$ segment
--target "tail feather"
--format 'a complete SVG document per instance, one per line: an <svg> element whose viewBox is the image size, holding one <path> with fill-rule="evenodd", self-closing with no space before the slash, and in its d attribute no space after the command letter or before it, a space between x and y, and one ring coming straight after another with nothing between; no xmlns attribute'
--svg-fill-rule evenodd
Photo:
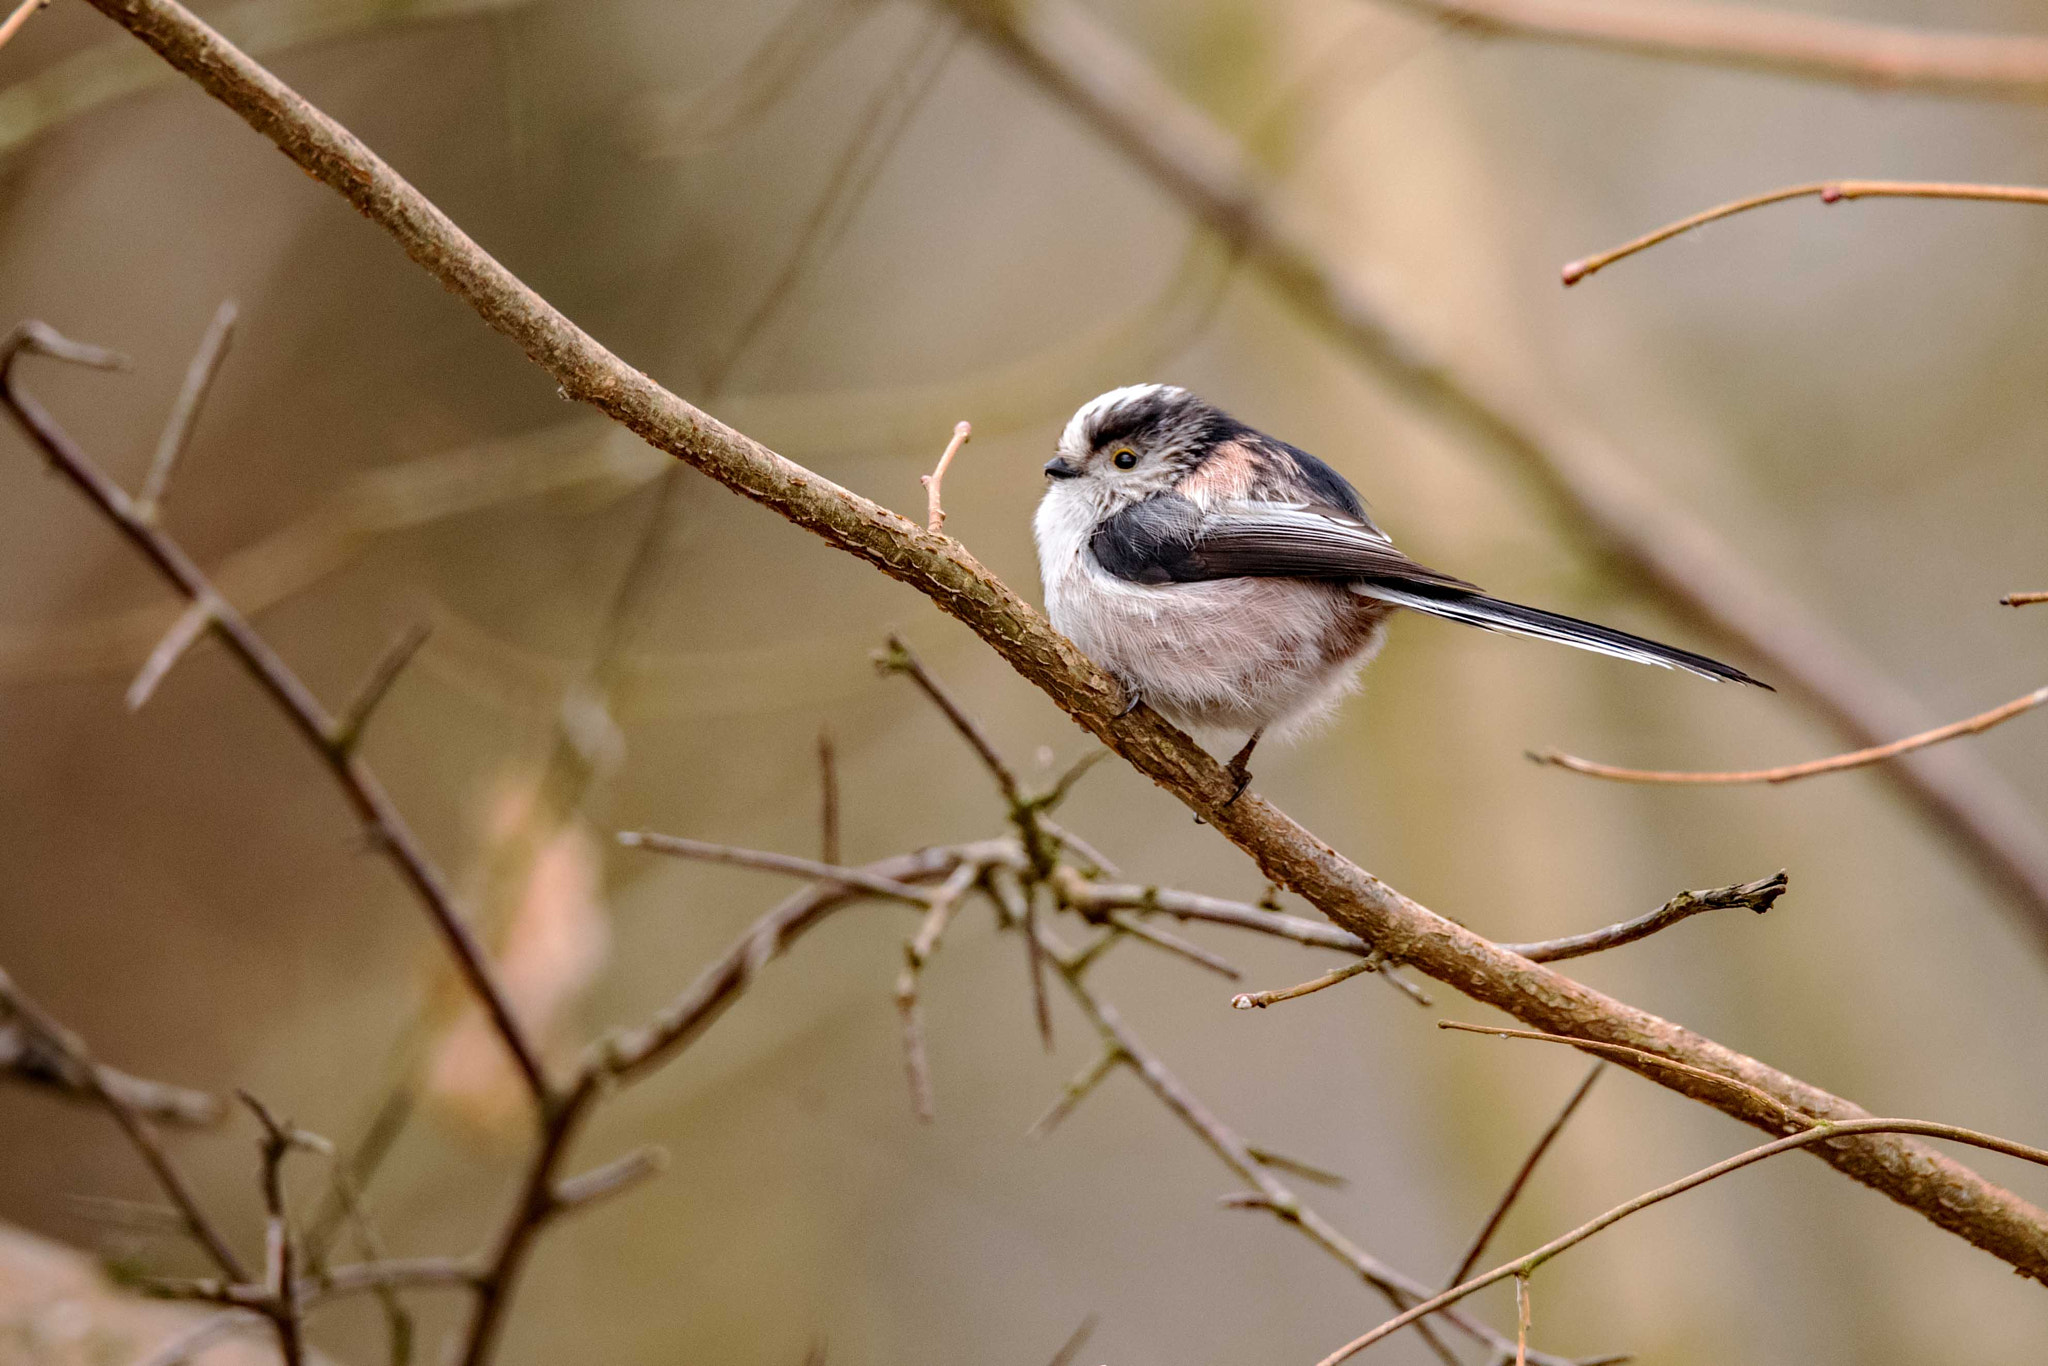
<svg viewBox="0 0 2048 1366"><path fill-rule="evenodd" d="M1770 690L1771 686L1715 659L1593 623L1468 591L1413 584L1394 585L1367 581L1354 588L1359 594L1428 614L1486 629L1551 641L1610 656L1689 672L1708 679L1744 683Z"/></svg>

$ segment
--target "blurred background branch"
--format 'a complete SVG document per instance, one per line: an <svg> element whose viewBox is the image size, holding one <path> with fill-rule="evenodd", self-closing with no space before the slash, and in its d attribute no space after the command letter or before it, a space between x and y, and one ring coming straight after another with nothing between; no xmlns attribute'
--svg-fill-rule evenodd
<svg viewBox="0 0 2048 1366"><path fill-rule="evenodd" d="M1897 26L1741 4L1662 0L1620 4L1614 0L1383 0L1472 35L1589 46L1635 56L1737 68L1876 89L2028 101L2048 100L2048 39L2031 36L1960 32Z"/></svg>

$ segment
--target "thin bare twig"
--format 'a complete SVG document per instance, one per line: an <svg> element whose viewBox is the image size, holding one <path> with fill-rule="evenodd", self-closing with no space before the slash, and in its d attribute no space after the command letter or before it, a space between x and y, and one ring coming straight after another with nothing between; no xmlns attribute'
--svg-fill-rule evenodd
<svg viewBox="0 0 2048 1366"><path fill-rule="evenodd" d="M1792 765L1748 771L1655 771L1611 766L1553 750L1528 752L1532 761L1607 780L1646 784L1709 785L1780 784L1820 775L1868 766L1946 741L1983 732L2048 701L2047 686L1977 715L1879 746Z"/></svg>
<svg viewBox="0 0 2048 1366"><path fill-rule="evenodd" d="M555 1190L555 1204L563 1212L581 1208L616 1195L645 1180L651 1179L666 1170L669 1159L667 1151L658 1145L645 1145L601 1166L557 1182Z"/></svg>
<svg viewBox="0 0 2048 1366"><path fill-rule="evenodd" d="M1558 961L1612 949L1646 938L1697 914L1722 909L1748 909L1760 915L1768 912L1789 887L1788 872L1781 870L1770 877L1720 888L1681 892L1650 914L1583 934L1524 944L1501 944L1502 948L1538 962Z"/></svg>
<svg viewBox="0 0 2048 1366"><path fill-rule="evenodd" d="M1335 949L1365 955L1372 949L1355 934L1331 924L1215 897L1151 885L1099 883L1084 877L1071 868L1060 868L1053 875L1054 884L1063 901L1085 915L1101 915L1118 908L1161 913L1180 919L1225 925L1275 936L1311 947Z"/></svg>
<svg viewBox="0 0 2048 1366"><path fill-rule="evenodd" d="M282 1168L291 1151L302 1149L332 1153L332 1146L278 1119L250 1092L237 1093L262 1127L261 1158L261 1188L266 1214L264 1290L267 1302L263 1309L272 1322L285 1366L302 1366L305 1360L303 1312L300 1300L300 1254L286 1203Z"/></svg>
<svg viewBox="0 0 2048 1366"><path fill-rule="evenodd" d="M1250 993L1240 993L1233 997L1230 1003L1233 1008L1241 1010L1260 1008L1311 994L1339 984L1361 974L1376 971L1381 965L1368 955L1294 987Z"/></svg>
<svg viewBox="0 0 2048 1366"><path fill-rule="evenodd" d="M1804 1125L1816 1122L1816 1117L1802 1113L1771 1094L1742 1080L1630 1046L1538 1031L1520 1030L1445 1020L1439 1020L1438 1028L1500 1037L1559 1043L1620 1058L1629 1058L1740 1091L1783 1115L1786 1125Z"/></svg>
<svg viewBox="0 0 2048 1366"><path fill-rule="evenodd" d="M1014 806L1024 800L1023 791L1015 774L974 719L965 712L944 686L928 671L917 657L897 635L891 635L884 650L875 655L876 666L884 673L900 673L910 678L963 737L996 781L1004 800Z"/></svg>
<svg viewBox="0 0 2048 1366"><path fill-rule="evenodd" d="M1124 933L1169 953L1174 954L1233 981L1241 979L1243 973L1227 960L1198 945L1153 926L1128 911L1113 911L1108 914L1108 922Z"/></svg>
<svg viewBox="0 0 2048 1366"><path fill-rule="evenodd" d="M1450 1285L1460 1284L1468 1277L1541 1161L1608 1065L1604 1060L1596 1060L1584 1078L1573 1091L1562 1108L1535 1143L1477 1234L1449 1280Z"/></svg>
<svg viewBox="0 0 2048 1366"><path fill-rule="evenodd" d="M1527 1274L1516 1277L1517 1316L1518 1320L1517 1349L1515 1356L1515 1366L1526 1366L1529 1336L1532 1326L1532 1309Z"/></svg>
<svg viewBox="0 0 2048 1366"><path fill-rule="evenodd" d="M551 1103L544 1115L541 1134L519 1192L492 1251L473 1281L473 1309L462 1339L459 1366L485 1366L495 1352L516 1283L542 1230L570 1207L562 1200L557 1183L559 1170L594 1101L604 1090L604 1074L596 1068L585 1068L568 1091Z"/></svg>
<svg viewBox="0 0 2048 1366"><path fill-rule="evenodd" d="M970 422L963 420L957 422L951 437L932 473L919 478L927 492L927 530L935 535L942 534L946 515L942 503L942 481L953 459L971 437L972 431Z"/></svg>
<svg viewBox="0 0 2048 1366"><path fill-rule="evenodd" d="M372 717L406 668L432 635L432 624L424 621L415 624L395 639L376 662L353 698L335 722L328 743L344 753L352 752L358 744Z"/></svg>
<svg viewBox="0 0 2048 1366"><path fill-rule="evenodd" d="M1334 1366L1369 1346L1487 1286L1509 1277L1524 1278L1550 1259L1634 1213L1764 1159L1818 1143L1829 1143L1861 1135L1907 1134L1948 1139L2048 1166L2048 1150L1947 1124L1909 1119L1872 1118L1818 1123L1801 1131L1746 1151L1632 1199L1531 1252L1413 1306L1322 1359L1317 1366Z"/></svg>
<svg viewBox="0 0 2048 1366"><path fill-rule="evenodd" d="M860 869L827 864L803 858L710 843L651 831L621 831L615 838L622 847L637 848L696 861L725 864L790 875L821 882L838 882L866 893L921 905L931 904L932 892L875 875Z"/></svg>
<svg viewBox="0 0 2048 1366"><path fill-rule="evenodd" d="M11 1018L11 1002L0 988L0 1077L86 1103L101 1103L93 1077L79 1059L56 1046L33 1029ZM134 1113L156 1122L181 1127L208 1127L218 1122L223 1111L219 1101L208 1093L133 1075L102 1065L97 1069L98 1084L104 1086Z"/></svg>
<svg viewBox="0 0 2048 1366"><path fill-rule="evenodd" d="M223 600L183 548L136 512L135 504L16 382L15 367L24 351L65 359L112 354L67 341L41 323L24 323L0 347L0 398L47 459L149 560L167 582L194 603L210 602L215 629L252 677L270 694L329 770L355 812L425 906L537 1102L546 1103L551 1092L537 1050L513 1012L484 951L458 909L452 891L379 783L361 762L329 741L334 726L324 707L270 645L232 605Z"/></svg>
<svg viewBox="0 0 2048 1366"><path fill-rule="evenodd" d="M174 468L188 445L198 417L227 351L238 315L237 305L231 299L220 304L188 366L186 377L165 424L135 504L136 515L153 524L158 519Z"/></svg>
<svg viewBox="0 0 2048 1366"><path fill-rule="evenodd" d="M1026 1130L1026 1137L1035 1140L1049 1136L1116 1067L1130 1061L1122 1049L1113 1043L1107 1043L1095 1061L1084 1071L1069 1082L1058 1099Z"/></svg>
<svg viewBox="0 0 2048 1366"><path fill-rule="evenodd" d="M15 985L4 970L0 970L0 1005L45 1048L64 1056L68 1072L79 1079L121 1128L179 1214L185 1229L229 1280L239 1283L247 1279L242 1263L201 1206L195 1194L165 1150L148 1116L129 1103L125 1090L95 1060L83 1041L55 1020Z"/></svg>
<svg viewBox="0 0 2048 1366"><path fill-rule="evenodd" d="M212 624L215 618L216 604L209 598L200 598L193 601L171 626L148 657L127 691L125 701L129 711L139 711L148 701L160 683L183 655Z"/></svg>
<svg viewBox="0 0 2048 1366"><path fill-rule="evenodd" d="M1093 1333L1099 1320L1097 1313L1089 1312L1052 1357L1049 1366L1070 1366Z"/></svg>
<svg viewBox="0 0 2048 1366"><path fill-rule="evenodd" d="M820 822L821 860L829 865L841 863L841 831L840 794L835 745L829 728L821 728L817 742L821 807Z"/></svg>
<svg viewBox="0 0 2048 1366"><path fill-rule="evenodd" d="M928 849L871 863L860 870L866 876L855 881L823 880L798 892L764 916L672 1002L641 1027L615 1036L595 1051L585 1067L596 1065L625 1082L640 1076L695 1039L740 996L759 971L804 932L835 911L871 895L858 884L871 878L893 886L928 882L948 876L964 862L987 868L1018 857L1012 841L996 841Z"/></svg>
<svg viewBox="0 0 2048 1366"><path fill-rule="evenodd" d="M2048 188L1942 182L1918 182L1863 180L1815 181L1781 188L1722 204L1673 222L1612 249L1569 263L1560 270L1563 283L1569 287L1606 267L1704 225L1773 204L1801 198L1816 197L1824 204L1874 197L1992 201L2041 205L2048 204Z"/></svg>
<svg viewBox="0 0 2048 1366"><path fill-rule="evenodd" d="M1048 997L1045 985L1045 965L1038 916L1038 885L1026 886L1020 924L1026 946L1026 961L1034 1020L1044 1049L1048 1054L1054 1050L1055 1041Z"/></svg>
<svg viewBox="0 0 2048 1366"><path fill-rule="evenodd" d="M1342 1175L1267 1148L1247 1144L1246 1151L1261 1165L1284 1171L1316 1184L1335 1189L1343 1188L1349 1184L1348 1179Z"/></svg>
<svg viewBox="0 0 2048 1366"><path fill-rule="evenodd" d="M1393 4L1476 34L1587 46L1673 61L1752 70L1867 88L2031 101L2048 99L2048 40L2026 35L2001 35L1888 26L1844 18L1722 3L1657 0L1653 3L1618 3L1614 0L1390 0Z"/></svg>
<svg viewBox="0 0 2048 1366"><path fill-rule="evenodd" d="M2002 605L2017 607L2048 602L2048 591L2027 591L2008 594L1999 600Z"/></svg>
<svg viewBox="0 0 2048 1366"><path fill-rule="evenodd" d="M13 39L34 13L48 5L51 0L23 0L0 24L0 48L4 46Z"/></svg>
<svg viewBox="0 0 2048 1366"><path fill-rule="evenodd" d="M1852 1103L1494 946L1392 889L1256 795L1231 802L1235 784L1222 765L1145 706L1126 713L1124 689L962 548L772 452L666 390L591 338L495 260L356 137L172 0L89 0L345 198L552 377L567 398L593 405L657 447L916 589L966 625L1075 720L1254 857L1266 878L1292 888L1348 930L1406 963L1532 1025L1598 1030L1704 1064L1737 1069L1807 1110L1848 1118L1863 1114ZM1217 156L1214 128L1141 65L1069 60L1063 37L1088 22L1063 5L1051 44L1043 27L996 40L1235 243L1242 243L1295 303L1410 395L1534 473L1582 528L1671 599L1739 634L1858 744L1913 728L1910 703L1861 659L1705 537L1612 452L1558 435L1467 380L1326 267L1304 234L1278 228L1233 148ZM1899 1137L1817 1150L1822 1159L2031 1275L2048 1280L2048 1215L1923 1143ZM2010 788L1962 750L1937 767L1910 761L1887 771L2032 918L2030 925L2048 940L2048 861ZM1637 1059L1631 1067L1752 1124L1774 1128L1782 1114L1738 1093L1706 1092ZM975 23L1000 27L1014 14L977 11ZM1089 26L1090 54L1109 41Z"/></svg>
<svg viewBox="0 0 2048 1366"><path fill-rule="evenodd" d="M366 1207L351 1157L330 1151L330 1194L354 1233L362 1256L372 1263L388 1261L390 1253ZM372 1289L386 1321L389 1366L410 1366L416 1334L414 1321L396 1287L379 1284ZM311 1231L301 1240L309 1275L316 1278L324 1271L324 1251L314 1242Z"/></svg>
<svg viewBox="0 0 2048 1366"><path fill-rule="evenodd" d="M1095 882L1068 868L1061 868L1052 877L1062 901L1087 915L1100 915L1113 908L1128 908L1263 933L1309 946L1367 955L1372 949L1356 935L1330 924L1226 899L1155 886ZM1498 947L1540 963L1570 958L1631 944L1701 912L1738 906L1763 912L1789 885L1783 872L1772 877L1725 888L1681 893L1648 915L1583 934L1527 943L1504 943ZM1413 993L1414 989L1387 968L1382 973L1394 986Z"/></svg>
<svg viewBox="0 0 2048 1366"><path fill-rule="evenodd" d="M904 945L905 964L897 978L896 1001L902 1025L905 1059L914 1111L920 1120L929 1123L935 1119L935 1106L924 1040L918 990L922 970L936 951L962 900L983 874L983 869L971 863L962 863L930 898L929 907L916 933Z"/></svg>
<svg viewBox="0 0 2048 1366"><path fill-rule="evenodd" d="M1121 873L1116 864L1089 842L1041 812L1038 817L1038 823L1044 831L1068 849L1078 854L1090 864L1095 872L1115 876Z"/></svg>

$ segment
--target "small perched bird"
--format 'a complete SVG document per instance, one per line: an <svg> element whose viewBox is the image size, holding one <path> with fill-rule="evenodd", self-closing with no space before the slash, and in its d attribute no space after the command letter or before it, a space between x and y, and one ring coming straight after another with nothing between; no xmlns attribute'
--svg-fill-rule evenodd
<svg viewBox="0 0 2048 1366"><path fill-rule="evenodd" d="M1114 389L1084 404L1065 426L1033 524L1047 608L1052 624L1125 684L1131 709L1142 700L1182 727L1250 732L1229 767L1242 793L1252 752L1265 732L1291 733L1329 713L1383 643L1387 619L1399 608L1723 680L1769 686L1711 658L1585 621L1489 597L1474 585L1411 561L1372 520L1356 490L1324 461L1241 423L1178 386L1151 384Z"/></svg>

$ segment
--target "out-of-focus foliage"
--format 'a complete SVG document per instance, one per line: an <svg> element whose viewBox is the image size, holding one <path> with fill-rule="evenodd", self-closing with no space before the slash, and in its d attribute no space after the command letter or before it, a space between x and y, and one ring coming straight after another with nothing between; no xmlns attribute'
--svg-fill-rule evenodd
<svg viewBox="0 0 2048 1366"><path fill-rule="evenodd" d="M0 309L133 354L129 378L36 370L37 391L108 464L135 480L195 338L220 297L240 299L244 326L168 502L168 521L328 698L341 700L393 633L424 617L436 633L373 726L366 751L545 999L561 1046L651 1010L784 889L755 874L666 865L609 846L621 825L814 853L816 729L838 736L850 857L995 831L1001 812L965 752L866 652L901 628L1016 755L1078 756L1083 737L924 601L563 405L548 382L333 197L83 6L53 6L0 55ZM977 427L947 483L948 529L1020 589L1035 583L1027 520L1058 423L1095 391L1153 376L1187 383L1338 465L1409 550L1507 596L1677 636L1549 525L1516 483L1406 411L1294 322L1140 176L933 11L906 3L604 0L403 4L260 1L201 9L368 140L507 263L635 365L826 475L910 513L954 419ZM1971 713L2041 681L2048 623L1993 603L2045 580L2048 218L2030 210L1930 204L1801 205L1718 226L1561 294L1555 265L1715 199L1837 174L2048 181L2048 110L1878 95L1448 35L1353 0L1124 0L1101 14L1260 155L1334 256L1405 297L1452 353L1603 431L1756 562L1827 613L1943 717ZM911 1119L889 996L908 914L877 906L808 938L668 1074L620 1100L585 1141L592 1161L655 1140L676 1157L663 1180L551 1236L515 1311L507 1361L774 1363L1044 1362L1087 1311L1103 1316L1086 1359L1134 1364L1308 1360L1375 1319L1380 1305L1299 1239L1215 1206L1220 1170L1135 1087L1113 1083L1043 1145L1020 1134L1093 1048L1070 1017L1054 1059L1037 1049L1015 939L963 924L925 976L938 1124ZM1262 755L1260 789L1401 888L1485 932L1526 940L1635 915L1675 892L1791 868L1794 890L1766 920L1706 918L1578 969L1587 980L1871 1105L2039 1140L2047 1133L2048 968L1964 867L1868 772L1770 791L1606 788L1524 762L1537 744L1659 767L1747 766L1822 753L1831 738L1784 701L1422 621L1403 622L1363 694L1317 739ZM0 960L119 1065L222 1090L244 1084L305 1126L353 1143L393 1080L419 1071L435 1089L372 1192L396 1253L466 1248L497 1219L518 1129L502 1130L416 907L354 837L313 763L223 657L202 646L133 718L120 692L174 606L11 434L0 458ZM1810 1162L1791 1158L1659 1209L1547 1268L1535 1286L1544 1345L1669 1363L2025 1361L2048 1335L2048 1300L1972 1249ZM1128 1018L1246 1135L1352 1176L1318 1204L1382 1258L1440 1276L1580 1068L1566 1054L1448 1035L1371 980L1249 1015L1202 973L1134 952L1101 978ZM1745 1130L1621 1076L1597 1091L1502 1234L1511 1251L1747 1141ZM79 1242L103 1238L67 1194L150 1195L130 1156L99 1118L0 1091L0 1217ZM1065 815L1136 877L1253 898L1253 870L1139 779L1105 765ZM805 248L805 230L878 99L917 51L915 107ZM205 1192L256 1241L252 1146L241 1137L183 1142ZM2040 23L2029 6L1838 3L1867 17L2013 28ZM1973 743L2039 802L2048 736L2026 719ZM1206 936L1269 986L1321 972L1311 955ZM372 1360L378 1322L368 1306L325 1321L339 1356ZM161 1269L196 1269L176 1245L123 1246ZM2040 1200L2039 1172L1993 1170Z"/></svg>

